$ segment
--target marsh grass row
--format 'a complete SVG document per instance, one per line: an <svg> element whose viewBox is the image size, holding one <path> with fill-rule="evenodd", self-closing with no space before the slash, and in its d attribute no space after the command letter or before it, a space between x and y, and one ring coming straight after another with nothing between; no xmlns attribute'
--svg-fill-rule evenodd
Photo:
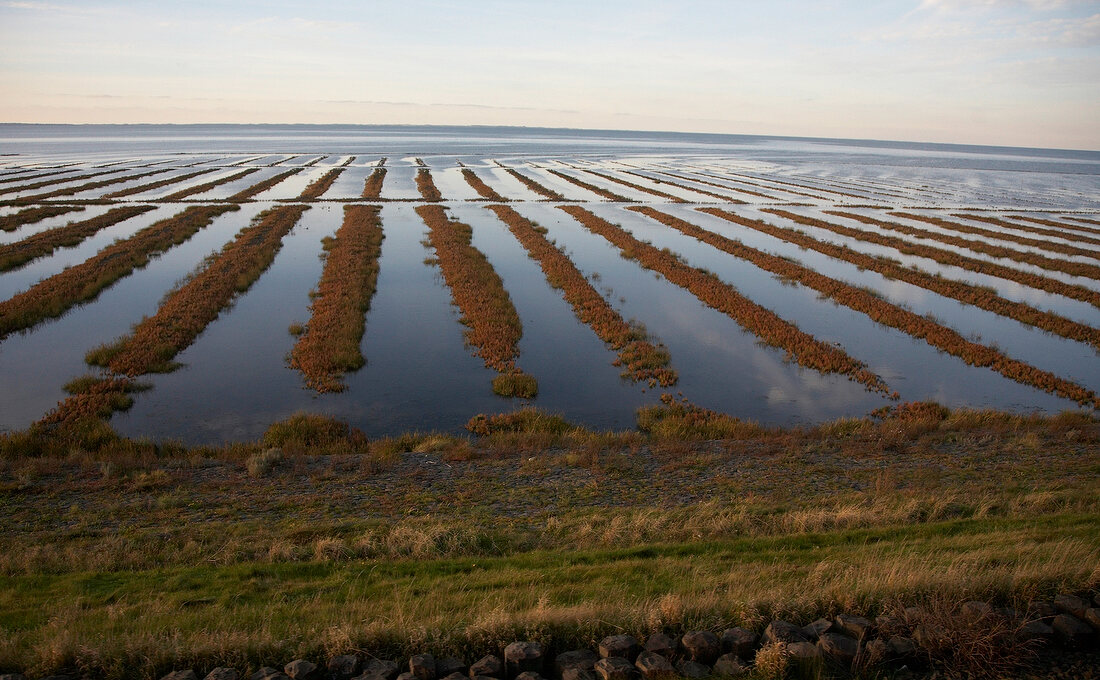
<svg viewBox="0 0 1100 680"><path fill-rule="evenodd" d="M656 179L645 175L639 172L631 170L624 170L623 173L632 175L658 183L663 183L672 186L718 199L724 202L733 203L743 203L745 202L731 196L718 193L666 179ZM659 173L666 176L672 176L667 173ZM677 202L685 202L681 200Z"/></svg>
<svg viewBox="0 0 1100 680"><path fill-rule="evenodd" d="M128 237L106 247L82 263L68 268L36 284L25 291L0 302L0 338L15 331L27 329L46 319L58 317L73 306L93 299L104 289L136 268L144 267L152 257L185 241L219 215L239 209L236 205L191 206L173 217L160 220Z"/></svg>
<svg viewBox="0 0 1100 680"><path fill-rule="evenodd" d="M219 179L203 183L179 190L164 197L160 200L169 201L180 200L196 194L203 193L224 184L246 177L259 170L259 168L249 168Z"/></svg>
<svg viewBox="0 0 1100 680"><path fill-rule="evenodd" d="M579 320L592 328L598 337L618 353L616 364L624 368L622 376L631 380L645 382L652 386L672 386L679 377L674 369L669 368L670 358L666 348L652 344L643 330L626 322L606 301L562 251L545 237L545 229L531 222L508 206L488 206L503 221L529 254L537 260L550 286L559 291L570 304Z"/></svg>
<svg viewBox="0 0 1100 680"><path fill-rule="evenodd" d="M1006 241L1064 255L1083 257L1095 259L1100 258L1100 251L1072 246L1044 239L1029 238L1001 230L992 230L975 227L941 217L898 211L887 213L891 216L928 223L949 231L978 236L986 239ZM1029 227L998 221L998 225L1027 231ZM1062 238L1072 238L1059 233L1047 233Z"/></svg>
<svg viewBox="0 0 1100 680"><path fill-rule="evenodd" d="M7 215L0 216L0 231L12 232L26 225L41 221L45 219L69 213L86 210L84 206L72 205L51 206L53 205L26 208Z"/></svg>
<svg viewBox="0 0 1100 680"><path fill-rule="evenodd" d="M141 193L184 182L209 173L215 172L218 169L206 169L171 177L125 189L120 190L103 195L103 199L114 199L121 198Z"/></svg>
<svg viewBox="0 0 1100 680"><path fill-rule="evenodd" d="M567 200L563 195L543 185L542 184L512 168L505 168L506 172L519 181L532 191L548 200L561 201Z"/></svg>
<svg viewBox="0 0 1100 680"><path fill-rule="evenodd" d="M419 206L415 210L429 228L428 241L434 249L438 263L456 306L461 310L466 342L476 348L476 355L483 359L486 366L497 371L499 375L493 381L493 392L506 397L534 397L537 393L537 381L517 367L518 343L522 335L522 324L503 282L483 254L472 245L472 230L469 225L449 218L442 206Z"/></svg>
<svg viewBox="0 0 1100 680"><path fill-rule="evenodd" d="M783 210L766 208L762 211L802 224L865 242L888 247L906 255L926 258L943 265L958 267L970 271L1016 282L1029 287L1068 297L1100 308L1100 293L1084 286L1066 283L1061 281L996 263L965 256L952 251L916 243L900 238L849 227ZM863 216L839 211L825 211L826 214L863 221Z"/></svg>
<svg viewBox="0 0 1100 680"><path fill-rule="evenodd" d="M765 189L782 191L796 195L812 198L823 198L819 195L813 194L802 191L779 188L769 186L769 184L777 184L785 186L795 187L802 190L810 190L825 193L830 193L849 196L855 198L864 199L865 197L852 194L845 194L841 192L798 184L772 178L761 178L741 173L737 173L731 172L730 175L740 179L736 180Z"/></svg>
<svg viewBox="0 0 1100 680"><path fill-rule="evenodd" d="M601 236L620 249L624 256L636 260L644 267L660 273L664 278L690 292L708 306L728 316L744 329L754 334L767 344L784 350L798 364L821 372L841 374L873 391L895 398L897 394L890 389L882 379L841 349L821 341L802 331L795 325L749 299L711 273L688 265L672 252L659 249L634 237L621 228L606 221L578 206L558 206L589 230Z"/></svg>
<svg viewBox="0 0 1100 680"><path fill-rule="evenodd" d="M430 171L425 167L421 167L417 172L415 179L418 190L421 195L422 199L426 201L437 202L442 200L442 196L435 184ZM423 162L417 159L419 165L423 166Z"/></svg>
<svg viewBox="0 0 1100 680"><path fill-rule="evenodd" d="M628 198L608 190L584 181L560 171L547 168L548 172L574 185L582 188L611 201L620 202L629 202Z"/></svg>
<svg viewBox="0 0 1100 680"><path fill-rule="evenodd" d="M326 238L324 243L325 265L316 293L310 306L311 316L305 331L290 352L290 366L303 372L307 386L320 392L341 391L345 388L339 377L346 372L355 370L366 364L360 346L365 327L365 316L376 288L383 235L377 206L345 206L343 223L333 238Z"/></svg>
<svg viewBox="0 0 1100 680"><path fill-rule="evenodd" d="M96 217L77 222L71 222L64 226L37 233L17 242L0 246L0 272L11 270L35 259L48 255L61 248L74 246L101 230L154 209L151 205L118 207Z"/></svg>
<svg viewBox="0 0 1100 680"><path fill-rule="evenodd" d="M504 198L496 191L490 187L469 168L462 168L462 174L466 181L483 199L496 202L507 202L508 199Z"/></svg>
<svg viewBox="0 0 1100 680"><path fill-rule="evenodd" d="M1011 379L1093 408L1100 407L1100 401L1095 393L1073 382L1005 355L998 349L967 340L954 330L911 311L902 308L864 290L777 256L770 255L647 206L629 208L689 236L729 254L747 261L786 280L796 281L850 309L864 314L877 323L899 330L959 359L970 365L989 368Z"/></svg>
<svg viewBox="0 0 1100 680"><path fill-rule="evenodd" d="M387 171L384 167L380 166L373 170L365 182L361 197L368 199L378 199L380 195Z"/></svg>
<svg viewBox="0 0 1100 680"><path fill-rule="evenodd" d="M1001 297L992 289L934 275L901 264L887 257L863 253L846 246L816 239L803 232L738 215L718 208L701 208L700 211L760 232L806 249L811 249L834 259L851 263L862 269L879 273L888 279L903 281L941 295L1041 329L1059 336L1089 344L1100 350L1100 330L1048 311L1038 309L1026 304Z"/></svg>
<svg viewBox="0 0 1100 680"><path fill-rule="evenodd" d="M234 194L227 199L229 201L245 201L275 186L284 180L301 172L303 168L295 168L280 173L244 189Z"/></svg>
<svg viewBox="0 0 1100 680"><path fill-rule="evenodd" d="M610 174L604 173L589 169L583 171L604 179L648 194L667 199L674 203L683 203L688 201L683 198L625 180Z"/></svg>
<svg viewBox="0 0 1100 680"><path fill-rule="evenodd" d="M112 170L101 171L60 177L49 177L45 174L24 179L38 179L42 177L47 177L49 178L43 180L13 187L5 188L3 193L12 193L28 191L63 183L73 182L100 177L117 172Z"/></svg>
<svg viewBox="0 0 1100 680"><path fill-rule="evenodd" d="M298 198L302 200L310 200L319 198L330 189L332 185L338 178L345 169L341 167L330 170L306 187L301 193Z"/></svg>
<svg viewBox="0 0 1100 680"><path fill-rule="evenodd" d="M64 196L70 196L74 194L103 187L134 180L166 172L162 169L150 171L90 182L71 187L57 189L52 191L16 199L16 202L21 204L37 202L42 200Z"/></svg>
<svg viewBox="0 0 1100 680"><path fill-rule="evenodd" d="M1022 224L986 215L959 213L952 213L953 217L973 220L983 222L997 226L1036 234L1096 245L1100 245L1100 238L1091 237L1074 230L1074 226L1063 222L1031 216L1021 215L1010 215L1013 219L1030 223L1031 224ZM1050 229L1032 226L1036 224L1054 228ZM1088 251L1095 256L1097 250ZM1040 241L1045 245L1047 241Z"/></svg>

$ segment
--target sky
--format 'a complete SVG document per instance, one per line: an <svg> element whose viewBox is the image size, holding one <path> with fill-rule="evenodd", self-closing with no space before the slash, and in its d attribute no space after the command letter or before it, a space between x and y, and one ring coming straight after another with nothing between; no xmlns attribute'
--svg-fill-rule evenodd
<svg viewBox="0 0 1100 680"><path fill-rule="evenodd" d="M0 121L54 123L310 123L510 125L833 137L1090 149L1100 149L1100 0L881 0L877 1L741 0L476 0L248 1L0 0Z"/></svg>

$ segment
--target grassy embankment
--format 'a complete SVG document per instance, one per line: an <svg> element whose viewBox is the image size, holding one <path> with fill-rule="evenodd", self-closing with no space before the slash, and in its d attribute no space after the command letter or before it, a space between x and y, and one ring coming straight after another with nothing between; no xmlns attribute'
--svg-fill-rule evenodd
<svg viewBox="0 0 1100 680"><path fill-rule="evenodd" d="M61 196L68 196L82 192L146 177L166 172L163 168L151 171L90 182L71 187L57 189L47 192L19 198L13 201L18 204L32 203Z"/></svg>
<svg viewBox="0 0 1100 680"><path fill-rule="evenodd" d="M572 184L585 189L611 201L620 202L629 202L629 199L621 195L589 183L572 176L556 170L547 168L548 172Z"/></svg>
<svg viewBox="0 0 1100 680"><path fill-rule="evenodd" d="M471 244L472 230L468 224L449 219L442 206L421 206L415 209L429 229L428 241L435 250L436 259L455 304L462 312L462 323L466 326L465 337L468 344L476 348L476 355L483 359L486 366L497 371L498 375L493 381L493 391L500 396L530 398L537 394L537 380L524 372L515 364L519 354L518 343L522 335L522 324L501 279L483 254Z"/></svg>
<svg viewBox="0 0 1100 680"><path fill-rule="evenodd" d="M644 193L667 199L674 203L686 203L686 199L654 189L632 182L628 181L610 174L604 173L589 169L584 169L583 171L596 176L620 185L625 186Z"/></svg>
<svg viewBox="0 0 1100 680"><path fill-rule="evenodd" d="M361 196L364 198L374 200L379 199L381 191L387 171L384 167L380 166L374 169L365 181L363 190Z"/></svg>
<svg viewBox="0 0 1100 680"><path fill-rule="evenodd" d="M987 240L1000 241L1006 241L1021 245L1032 247L1064 255L1100 259L1100 251L1085 248L1081 248L1045 239L1036 239L1018 235L1007 231L991 230L972 226L939 217L903 212L889 212L891 216L928 223L953 232L977 236ZM1027 230L1018 225L1014 228ZM1054 234L1063 238L1062 234Z"/></svg>
<svg viewBox="0 0 1100 680"><path fill-rule="evenodd" d="M507 202L508 200L502 196L488 185L469 168L462 168L462 174L466 181L483 199L496 202Z"/></svg>
<svg viewBox="0 0 1100 680"><path fill-rule="evenodd" d="M115 199L133 195L187 181L196 177L216 171L218 169L206 169L175 176L121 190L109 193L103 196L104 199Z"/></svg>
<svg viewBox="0 0 1100 680"><path fill-rule="evenodd" d="M1022 215L1009 215L1014 219L1028 222L1030 224L1023 224L985 215L958 213L953 213L952 217L974 220L1002 227L1044 236L1050 236L1083 243L1100 245L1100 238L1091 237L1079 231L1072 225L1048 219ZM1034 226L1034 225L1042 225L1055 228L1050 229ZM1095 255L1098 251L1089 251Z"/></svg>
<svg viewBox="0 0 1100 680"><path fill-rule="evenodd" d="M291 352L290 365L302 372L309 387L320 392L341 391L345 388L339 377L346 372L355 370L366 364L359 347L365 330L365 316L376 288L383 234L377 206L354 205L344 207L344 221L334 238L326 237L324 242L325 266L311 306L311 318Z"/></svg>
<svg viewBox="0 0 1100 680"><path fill-rule="evenodd" d="M49 218L72 212L85 210L84 206L42 206L38 207L26 208L10 214L0 216L0 231L11 232L25 225L30 224Z"/></svg>
<svg viewBox="0 0 1100 680"><path fill-rule="evenodd" d="M96 232L143 213L155 209L150 205L116 208L96 217L37 233L22 240L10 244L0 245L0 272L16 268L30 261L50 254L59 248L75 246Z"/></svg>
<svg viewBox="0 0 1100 680"><path fill-rule="evenodd" d="M341 167L330 170L306 187L301 193L298 198L301 200L311 200L320 198L332 185L337 180L344 169Z"/></svg>
<svg viewBox="0 0 1100 680"><path fill-rule="evenodd" d="M435 202L442 200L442 197L432 178L431 173L426 167L421 167L417 173L415 179L418 190L423 200ZM418 158L417 161L421 166L424 163Z"/></svg>
<svg viewBox="0 0 1100 680"><path fill-rule="evenodd" d="M74 452L71 440L48 456L27 458L28 441L0 435L0 527L10 543L0 557L0 668L43 674L69 668L120 677L158 678L172 668L230 665L243 669L355 651L385 658L421 651L461 655L470 661L515 639L540 639L558 650L594 645L606 634L761 626L774 616L801 623L839 611L872 616L914 604L943 609L972 598L1007 605L1100 586L1100 504L1092 484L1100 470L1100 422L1080 414L1044 418L906 405L872 418L842 420L807 429L766 429L668 401L639 413L640 433L591 433L533 412L475 420L492 431L477 440L425 434L372 442L323 419L299 417L272 427L261 442L205 450L127 442Z"/></svg>
<svg viewBox="0 0 1100 680"><path fill-rule="evenodd" d="M189 187L163 197L159 200L166 201L172 201L181 200L197 194L203 193L223 184L235 181L258 171L260 168L249 168L216 180L214 180Z"/></svg>
<svg viewBox="0 0 1100 680"><path fill-rule="evenodd" d="M277 185L285 179L301 172L304 168L298 167L280 173L244 189L230 196L227 200L233 202L243 202Z"/></svg>
<svg viewBox="0 0 1100 680"><path fill-rule="evenodd" d="M542 196L547 200L562 201L568 200L561 194L547 187L514 169L509 168L505 168L506 172L521 182L530 190Z"/></svg>
<svg viewBox="0 0 1100 680"><path fill-rule="evenodd" d="M744 296L710 272L687 265L674 254L637 239L621 228L606 221L578 206L558 206L589 230L603 237L620 249L624 257L637 260L641 266L659 273L668 280L690 292L708 306L726 315L770 346L782 349L800 365L825 373L840 373L874 391L897 398L883 380L841 349L817 339Z"/></svg>

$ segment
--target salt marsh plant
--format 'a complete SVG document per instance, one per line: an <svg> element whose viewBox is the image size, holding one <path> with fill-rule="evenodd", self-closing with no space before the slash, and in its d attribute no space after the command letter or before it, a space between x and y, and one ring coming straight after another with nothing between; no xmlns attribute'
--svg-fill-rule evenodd
<svg viewBox="0 0 1100 680"><path fill-rule="evenodd" d="M430 170L423 167L416 173L416 182L418 190L425 201L441 201L442 197L432 178Z"/></svg>
<svg viewBox="0 0 1100 680"><path fill-rule="evenodd" d="M507 200L489 186L469 168L463 168L462 171L463 176L469 185L484 199L497 202L506 202Z"/></svg>

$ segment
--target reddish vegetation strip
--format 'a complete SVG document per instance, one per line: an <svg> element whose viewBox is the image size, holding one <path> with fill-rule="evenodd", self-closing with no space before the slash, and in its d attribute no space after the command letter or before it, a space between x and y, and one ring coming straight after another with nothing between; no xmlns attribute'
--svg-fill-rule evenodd
<svg viewBox="0 0 1100 680"><path fill-rule="evenodd" d="M687 179L691 181L728 190L731 190L772 200L780 200L779 198L771 195L758 192L740 187L729 186L728 184L723 184L700 179L694 175L687 177L668 172L658 171L654 171L660 174L680 179ZM717 178L732 182L736 182L737 180L722 178L704 173L699 173L704 176Z"/></svg>
<svg viewBox="0 0 1100 680"><path fill-rule="evenodd" d="M825 211L828 214L855 220L867 224L898 232L909 236L931 240L985 254L994 257L1032 265L1049 270L1087 278L1100 279L1100 267L1091 265L1050 258L1034 253L1019 251L974 240L946 235L858 214L839 211Z"/></svg>
<svg viewBox="0 0 1100 680"><path fill-rule="evenodd" d="M58 184L71 182L100 177L117 172L117 171L108 170L77 175L71 175L64 177L55 177L34 183L2 189L3 193L11 193L27 191ZM20 179L34 179L50 175L55 175L58 173L53 172Z"/></svg>
<svg viewBox="0 0 1100 680"><path fill-rule="evenodd" d="M887 278L902 281L1018 321L1067 338L1087 343L1100 350L1100 330L1050 312L1042 311L1028 305L1003 298L990 289L929 274L919 270L903 266L885 257L866 254L844 246L818 240L802 232L743 217L718 208L699 208L700 211L758 231L806 249L811 249L838 260L846 261L860 268L877 272Z"/></svg>
<svg viewBox="0 0 1100 680"><path fill-rule="evenodd" d="M339 377L346 372L360 368L365 362L359 348L365 329L365 316L376 288L383 235L378 206L351 205L346 206L344 220L334 239L325 240L326 260L317 295L310 306L311 318L306 331L291 351L290 365L304 373L308 386L320 392L334 392L346 389Z"/></svg>
<svg viewBox="0 0 1100 680"><path fill-rule="evenodd" d="M1083 223L1087 224L1100 225L1100 220L1082 217L1067 217L1074 221ZM1094 229L1089 231L1095 231Z"/></svg>
<svg viewBox="0 0 1100 680"><path fill-rule="evenodd" d="M1021 245L1039 248L1066 255L1093 258L1100 258L1100 252L1093 250L1083 249L1046 240L1033 239L1009 233L978 228L932 216L901 212L890 212L892 216L928 223L951 231L979 236L986 238L1017 243ZM1019 229L1027 228L1009 223L1003 225Z"/></svg>
<svg viewBox="0 0 1100 680"><path fill-rule="evenodd" d="M903 254L927 258L944 265L953 266L982 274L1013 281L1040 290L1061 295L1100 307L1100 293L1083 286L1065 283L1057 280L987 261L968 257L955 252L911 242L899 238L847 227L778 209L766 209L763 211L804 225L829 231L839 235L892 248ZM846 213L828 213L842 215Z"/></svg>
<svg viewBox="0 0 1100 680"><path fill-rule="evenodd" d="M441 201L442 197L432 178L430 171L424 167L417 171L416 180L417 187L423 199L427 201ZM418 158L418 163L423 164Z"/></svg>
<svg viewBox="0 0 1100 680"><path fill-rule="evenodd" d="M190 187L176 192L164 197L159 200L170 201L179 200L194 195L205 192L218 186L240 179L253 173L259 170L259 168L249 168L223 178Z"/></svg>
<svg viewBox="0 0 1100 680"><path fill-rule="evenodd" d="M126 189L121 190L104 195L103 198L108 199L120 198L156 189L189 180L199 176L213 172L213 169L206 169L179 176L172 177Z"/></svg>
<svg viewBox="0 0 1100 680"><path fill-rule="evenodd" d="M363 198L374 199L378 199L380 194L387 171L384 167L377 167L370 175L365 182L363 191L361 195Z"/></svg>
<svg viewBox="0 0 1100 680"><path fill-rule="evenodd" d="M1094 229L1077 224L1070 224L1053 220L1030 216L1018 215L1011 215L1012 218L1018 219L1059 228L1063 230L1067 229L1074 230L1070 232L1061 232L1067 234L1067 238L1071 235L1074 237L1080 237L1082 232L1090 234L1100 235L1100 229ZM1065 219L1071 220L1078 219L1070 216L1064 216Z"/></svg>
<svg viewBox="0 0 1100 680"><path fill-rule="evenodd" d="M141 173L95 181L83 184L73 187L57 189L52 191L27 197L21 197L15 200L20 203L31 202L42 200L59 196L69 196L78 193L128 181L138 179L165 172L164 168Z"/></svg>
<svg viewBox="0 0 1100 680"><path fill-rule="evenodd" d="M499 202L505 202L508 200L486 184L469 168L463 168L462 173L468 184L477 191L482 198L492 201Z"/></svg>
<svg viewBox="0 0 1100 680"><path fill-rule="evenodd" d="M610 191L583 181L556 170L551 169L547 169L548 172L575 185L590 191L600 196L612 201L623 202L628 202L630 199Z"/></svg>
<svg viewBox="0 0 1100 680"><path fill-rule="evenodd" d="M215 256L208 258L202 269L165 299L155 315L145 319L135 327L133 334L108 347L92 351L89 356L90 361L108 367L115 373L132 376L171 369L170 361L202 332L237 295L247 290L271 263L281 246L281 240L297 222L307 207L300 205L279 207L263 213Z"/></svg>
<svg viewBox="0 0 1100 680"><path fill-rule="evenodd" d="M688 290L707 305L729 316L742 327L756 335L769 345L783 349L801 365L825 373L843 374L873 390L896 398L884 381L842 350L814 338L769 310L751 301L713 274L687 265L674 255L637 239L619 227L611 224L579 206L558 206L591 231L603 237L618 247L626 256L638 259L642 266L657 272L673 283Z"/></svg>
<svg viewBox="0 0 1100 680"><path fill-rule="evenodd" d="M467 326L465 336L468 343L476 348L476 355L482 358L487 366L501 373L521 373L514 363L518 355L518 343L522 336L522 324L502 281L483 254L471 244L473 230L467 224L449 219L442 206L420 206L415 209L429 228L429 241L435 250L444 279L451 291L454 302L462 312L462 323Z"/></svg>
<svg viewBox="0 0 1100 680"><path fill-rule="evenodd" d="M40 282L26 291L0 303L0 338L16 330L26 329L45 319L58 317L74 305L93 299L107 286L138 268L145 266L151 257L181 243L221 214L238 209L235 205L194 206L172 217L159 221L128 238L112 244L81 264L69 268Z"/></svg>
<svg viewBox="0 0 1100 680"><path fill-rule="evenodd" d="M542 230L508 206L488 206L508 227L528 252L538 260L549 284L560 291L573 308L577 318L592 328L598 337L618 352L617 365L625 367L622 376L635 381L646 381L651 385L671 386L677 382L678 376L675 370L667 368L670 358L668 352L662 347L655 346L647 341L644 333L630 326L602 297L566 255L543 235Z"/></svg>
<svg viewBox="0 0 1100 680"><path fill-rule="evenodd" d="M24 225L72 212L85 210L84 206L42 206L40 207L27 208L11 214L0 216L0 230L7 232L14 231Z"/></svg>
<svg viewBox="0 0 1100 680"><path fill-rule="evenodd" d="M990 368L1010 379L1073 400L1082 405L1100 407L1100 401L1093 392L1075 383L1021 361L1010 358L994 348L966 340L954 330L907 310L902 309L866 291L829 277L796 263L768 254L649 207L635 207L630 209L645 215L685 234L788 280L794 280L849 308L866 315L876 322L902 331L962 360L970 365Z"/></svg>
<svg viewBox="0 0 1100 680"><path fill-rule="evenodd" d="M299 199L304 200L308 200L320 198L332 185L338 178L343 171L343 168L334 168L318 179L306 187L300 194Z"/></svg>
<svg viewBox="0 0 1100 680"><path fill-rule="evenodd" d="M506 171L522 183L529 189L534 192L545 197L547 199L561 201L568 200L561 194L522 174L514 169L506 168Z"/></svg>
<svg viewBox="0 0 1100 680"><path fill-rule="evenodd" d="M611 175L592 170L584 170L584 171L615 183L652 195L668 199L675 203L684 203L688 201L677 196L646 187Z"/></svg>
<svg viewBox="0 0 1100 680"><path fill-rule="evenodd" d="M155 208L147 205L116 208L99 216L35 234L17 242L0 246L0 271L7 271L34 259L50 254L59 248L75 246L88 237L103 229Z"/></svg>
<svg viewBox="0 0 1100 680"><path fill-rule="evenodd" d="M1021 215L1012 215L1012 219L1023 220L1031 223L1055 227L1055 229L1047 229L1033 226L1029 224L1021 224L989 216L974 214L954 213L953 216L987 223L995 225L1045 236L1055 237L1085 243L1100 245L1100 239L1086 236L1073 230L1073 226L1051 220ZM1086 251L1093 257L1098 255L1097 250ZM1039 241L1045 247L1048 242Z"/></svg>
<svg viewBox="0 0 1100 680"><path fill-rule="evenodd" d="M662 180L649 177L639 172L627 170L624 173L640 177L658 183L663 183L700 194L717 198L723 201L733 203L743 203L745 202L728 195L725 195L667 180ZM668 173L659 173L670 176ZM681 199L679 202L687 202Z"/></svg>
<svg viewBox="0 0 1100 680"><path fill-rule="evenodd" d="M759 184L759 182L765 182L825 193L847 196L866 200L866 196L862 196L829 189L788 182L772 178L760 178L740 173L729 173L734 176L749 179L754 181L754 185L769 189L775 189L765 184ZM822 197L785 189L776 189L803 196L817 198Z"/></svg>
<svg viewBox="0 0 1100 680"><path fill-rule="evenodd" d="M295 168L277 174L269 178L236 193L231 196L226 200L235 202L247 200L254 196L275 186L284 180L302 171L303 168Z"/></svg>
<svg viewBox="0 0 1100 680"><path fill-rule="evenodd" d="M59 174L65 172L65 170L55 169L42 173L0 178L0 184L6 184L15 182L36 180L45 177L55 177ZM93 173L83 177L95 176L102 173ZM65 179L60 179L57 181L68 181ZM37 186L44 186L48 184L40 184ZM8 191L6 188L1 191Z"/></svg>
<svg viewBox="0 0 1100 680"><path fill-rule="evenodd" d="M127 394L141 388L131 379L126 377L106 377L85 386L78 392L61 402L37 423L46 427L68 425L84 419L101 419L109 417L113 411L127 409L133 402Z"/></svg>

